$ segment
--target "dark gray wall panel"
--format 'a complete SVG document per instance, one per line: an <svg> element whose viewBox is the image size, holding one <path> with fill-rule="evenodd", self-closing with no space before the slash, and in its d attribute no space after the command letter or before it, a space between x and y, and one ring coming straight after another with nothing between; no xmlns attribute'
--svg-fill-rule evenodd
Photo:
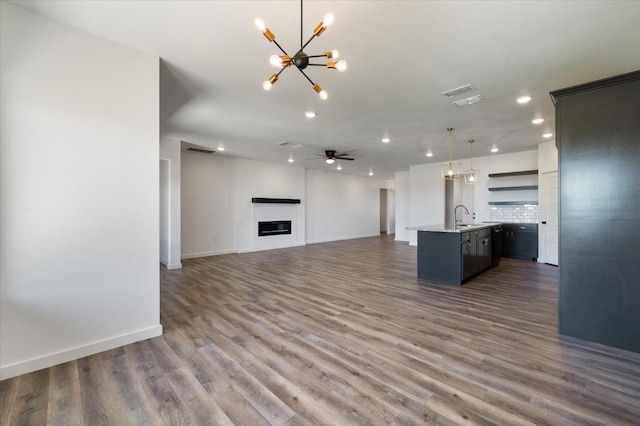
<svg viewBox="0 0 640 426"><path fill-rule="evenodd" d="M563 334L633 351L640 352L640 195L640 71L617 77L551 93L556 105L557 142L559 153L560 200L559 269L559 331Z"/></svg>

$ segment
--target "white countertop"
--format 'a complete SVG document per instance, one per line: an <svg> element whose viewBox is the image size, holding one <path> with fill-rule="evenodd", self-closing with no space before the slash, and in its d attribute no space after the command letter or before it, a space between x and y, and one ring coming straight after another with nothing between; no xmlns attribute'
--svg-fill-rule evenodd
<svg viewBox="0 0 640 426"><path fill-rule="evenodd" d="M408 230L413 230L431 232L461 233L463 232L492 227L501 223L482 223L478 224L460 224L455 228L443 224L431 225L409 226L405 228Z"/></svg>

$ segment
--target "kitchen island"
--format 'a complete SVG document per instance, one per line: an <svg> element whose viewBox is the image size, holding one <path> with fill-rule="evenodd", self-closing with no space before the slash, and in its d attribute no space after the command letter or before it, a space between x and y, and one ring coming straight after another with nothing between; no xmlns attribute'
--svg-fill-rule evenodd
<svg viewBox="0 0 640 426"><path fill-rule="evenodd" d="M484 223L482 224L461 224L454 227L442 225L412 226L406 229L418 231L417 270L418 277L427 280L455 285L460 285L491 267L491 234L493 227L500 224L494 223Z"/></svg>

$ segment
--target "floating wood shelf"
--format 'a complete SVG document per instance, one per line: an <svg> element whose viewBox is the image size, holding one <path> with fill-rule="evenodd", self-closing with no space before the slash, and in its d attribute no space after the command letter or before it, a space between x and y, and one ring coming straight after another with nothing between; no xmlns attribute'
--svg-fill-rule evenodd
<svg viewBox="0 0 640 426"><path fill-rule="evenodd" d="M254 197L256 198L252 198L252 203L263 203L284 204L300 204L302 200L298 199L278 198L266 198Z"/></svg>
<svg viewBox="0 0 640 426"><path fill-rule="evenodd" d="M487 189L490 191L505 191L526 190L536 190L538 189L538 185L528 185L526 186L519 186L499 187L491 187Z"/></svg>
<svg viewBox="0 0 640 426"><path fill-rule="evenodd" d="M538 205L538 201L491 201L487 203L490 205Z"/></svg>
<svg viewBox="0 0 640 426"><path fill-rule="evenodd" d="M492 178L505 177L513 176L530 175L536 175L538 174L538 170L528 170L526 171L507 172L505 173L493 173L488 175L488 177Z"/></svg>

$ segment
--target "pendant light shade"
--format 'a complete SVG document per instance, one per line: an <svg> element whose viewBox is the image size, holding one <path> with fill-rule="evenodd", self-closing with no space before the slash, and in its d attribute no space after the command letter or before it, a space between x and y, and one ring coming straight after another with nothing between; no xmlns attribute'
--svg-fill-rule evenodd
<svg viewBox="0 0 640 426"><path fill-rule="evenodd" d="M473 146L474 140L469 140L469 141L471 148L471 165L470 169L469 169L464 172L464 176L465 184L472 185L474 185L478 183L479 174L479 170L473 168Z"/></svg>
<svg viewBox="0 0 640 426"><path fill-rule="evenodd" d="M459 178L461 163L452 161L452 134L453 128L448 128L447 130L449 134L448 138L449 152L449 162L441 164L441 168L442 178L445 180L451 180Z"/></svg>

